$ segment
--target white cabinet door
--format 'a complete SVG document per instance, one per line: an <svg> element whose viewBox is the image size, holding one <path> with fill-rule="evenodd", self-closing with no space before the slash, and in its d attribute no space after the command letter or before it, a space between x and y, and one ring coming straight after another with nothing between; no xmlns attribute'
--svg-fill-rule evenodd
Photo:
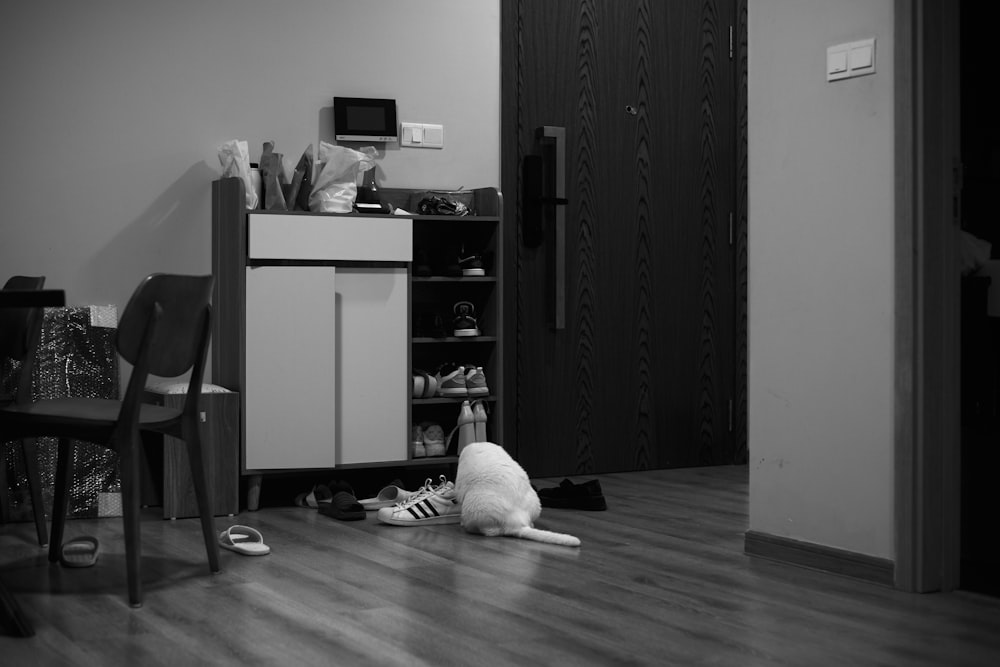
<svg viewBox="0 0 1000 667"><path fill-rule="evenodd" d="M245 418L245 470L264 470L328 468L335 466L337 373L335 339L337 324L336 301L336 268L329 266L268 266L246 268L246 345L244 402Z"/></svg>
<svg viewBox="0 0 1000 667"><path fill-rule="evenodd" d="M406 460L409 432L407 407L410 395L407 313L408 283L407 269L398 267L268 266L246 269L246 294L245 471L299 470Z"/></svg>
<svg viewBox="0 0 1000 667"><path fill-rule="evenodd" d="M337 464L347 464L406 460L409 436L408 411L412 383L408 360L408 274L405 268L359 268L340 266L337 271L337 327L335 336L337 355L337 410L335 415L337 438Z"/></svg>

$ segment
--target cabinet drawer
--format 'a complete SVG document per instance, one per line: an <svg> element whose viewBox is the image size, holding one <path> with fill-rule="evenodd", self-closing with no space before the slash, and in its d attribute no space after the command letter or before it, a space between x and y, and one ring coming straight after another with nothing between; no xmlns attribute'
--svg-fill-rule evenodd
<svg viewBox="0 0 1000 667"><path fill-rule="evenodd" d="M276 214L258 215L250 214L248 218L248 257L252 260L317 260L410 262L412 258L412 219L399 217L313 216Z"/></svg>

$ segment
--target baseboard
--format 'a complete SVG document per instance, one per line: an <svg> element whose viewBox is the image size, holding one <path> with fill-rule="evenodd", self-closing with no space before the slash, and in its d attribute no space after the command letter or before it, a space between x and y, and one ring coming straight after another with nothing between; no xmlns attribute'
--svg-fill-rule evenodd
<svg viewBox="0 0 1000 667"><path fill-rule="evenodd" d="M894 587L894 561L840 549L749 530L745 534L744 550L746 554L794 565L833 573L887 586Z"/></svg>

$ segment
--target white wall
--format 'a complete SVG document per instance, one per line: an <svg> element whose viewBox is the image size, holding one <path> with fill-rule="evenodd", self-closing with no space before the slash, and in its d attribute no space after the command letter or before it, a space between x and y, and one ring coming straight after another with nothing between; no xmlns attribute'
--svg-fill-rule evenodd
<svg viewBox="0 0 1000 667"><path fill-rule="evenodd" d="M256 162L264 140L275 140L277 150L297 159L309 144L332 140L332 96L396 97L400 119L444 124L444 150L390 148L378 163L379 185L390 187L499 186L499 0L288 0L171 0L167 2L93 0L7 3L1 13L6 61L0 72L5 157L0 163L0 263L4 274L45 274L49 286L65 288L69 304L116 304L121 308L142 276L155 271L210 273L211 181L219 176L217 146L227 139L246 139Z"/></svg>
<svg viewBox="0 0 1000 667"><path fill-rule="evenodd" d="M893 559L893 311L894 307L893 172L893 0L749 0L749 380L750 530ZM833 83L825 82L826 47L875 36L877 74Z"/></svg>

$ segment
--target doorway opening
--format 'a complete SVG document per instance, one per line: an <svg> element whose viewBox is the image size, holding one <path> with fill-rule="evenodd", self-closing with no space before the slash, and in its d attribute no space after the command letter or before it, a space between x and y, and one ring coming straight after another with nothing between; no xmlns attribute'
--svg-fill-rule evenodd
<svg viewBox="0 0 1000 667"><path fill-rule="evenodd" d="M995 25L1000 18L998 4L963 0L960 5L960 107L962 180L961 219L963 234L963 270L961 302L961 487L960 588L1000 597L1000 551L992 545L992 531L998 500L993 488L995 476L1000 467L1000 286L1000 224L996 223L995 200L1000 184L1000 126L994 102L990 99ZM977 267L985 258L985 266Z"/></svg>

